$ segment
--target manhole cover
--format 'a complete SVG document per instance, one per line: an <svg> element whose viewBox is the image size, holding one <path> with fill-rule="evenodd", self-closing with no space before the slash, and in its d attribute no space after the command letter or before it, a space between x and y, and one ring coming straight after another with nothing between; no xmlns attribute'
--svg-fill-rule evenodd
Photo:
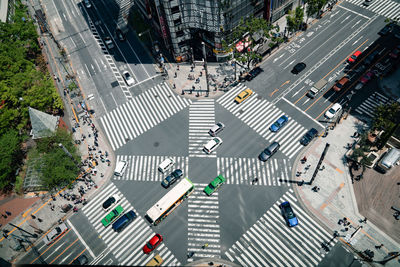
<svg viewBox="0 0 400 267"><path fill-rule="evenodd" d="M159 142L154 142L154 147L158 147L159 146Z"/></svg>

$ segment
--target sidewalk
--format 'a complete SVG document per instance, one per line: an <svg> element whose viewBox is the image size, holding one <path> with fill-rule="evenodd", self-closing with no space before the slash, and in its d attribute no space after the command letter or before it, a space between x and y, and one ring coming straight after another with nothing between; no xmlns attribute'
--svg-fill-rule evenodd
<svg viewBox="0 0 400 267"><path fill-rule="evenodd" d="M63 62L56 43L51 35L43 34L40 38L43 53L48 64L49 72L53 75L55 84L64 101L64 120L73 132L73 137L77 144L82 155L83 168L87 174L78 178L71 189L64 188L52 197L49 192L29 193L22 197L9 196L0 201L0 213L7 211L11 212L11 215L1 219L1 230L8 233L8 238L0 237L0 257L8 261L17 261L17 257L24 253L24 249L29 250L32 244L39 240L61 220L66 220L73 213L72 209L65 213L61 207L69 204L79 209L87 201L98 192L98 188L105 184L112 175L115 163L113 152L100 129L96 128L97 123L94 117L90 112L90 107L85 103L84 94L80 87L72 92L64 89L74 80L70 76L76 76L70 62ZM16 225L31 234L24 233L8 223ZM83 108L79 112L73 109L73 105L79 105ZM37 0L32 2L36 9L41 5ZM19 242L15 239L23 239L22 247L17 248ZM28 4L30 13L33 14L33 10L29 2ZM75 83L79 85L79 81L75 79ZM37 237L31 236L37 233Z"/></svg>
<svg viewBox="0 0 400 267"><path fill-rule="evenodd" d="M365 217L359 213L351 179L344 155L348 151L345 147L347 143L353 143L354 139L352 136L356 131L365 126L362 122L349 115L346 120L342 120L340 124L324 138L320 137L306 150L305 154L300 154L293 169L293 176L299 181L304 180L306 183L301 186L295 185L294 188L296 193L305 207L327 227L331 231L337 231L339 235L339 240L346 244L345 246L356 252L363 252L368 249L375 253L373 260L378 261L383 260L386 255L390 252L399 252L400 245L379 229L369 220L364 222ZM320 169L312 185L308 185L323 151L327 142L330 145ZM398 266L397 259L394 259L386 264L386 266ZM349 224L344 227L344 223L339 224L339 220L343 220L346 217ZM321 189L317 192L311 190L315 185ZM299 161L306 155L307 160L304 164ZM299 178L295 176L298 171L302 172ZM310 165L309 169L305 170L306 165ZM383 247L379 247L382 243Z"/></svg>

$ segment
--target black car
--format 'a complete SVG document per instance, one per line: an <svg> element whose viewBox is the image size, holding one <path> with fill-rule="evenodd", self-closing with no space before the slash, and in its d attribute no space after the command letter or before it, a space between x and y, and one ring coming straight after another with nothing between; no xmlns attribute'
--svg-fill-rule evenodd
<svg viewBox="0 0 400 267"><path fill-rule="evenodd" d="M393 25L391 24L386 25L383 29L381 29L378 33L378 34L384 36L391 32L393 28Z"/></svg>
<svg viewBox="0 0 400 267"><path fill-rule="evenodd" d="M256 67L247 74L246 79L248 81L250 81L254 78L263 71L262 70L260 67Z"/></svg>
<svg viewBox="0 0 400 267"><path fill-rule="evenodd" d="M266 161L274 154L279 150L280 146L281 145L277 142L275 141L260 153L259 158L261 161Z"/></svg>
<svg viewBox="0 0 400 267"><path fill-rule="evenodd" d="M120 41L125 41L126 39L126 33L125 33L120 29L116 29L116 35Z"/></svg>
<svg viewBox="0 0 400 267"><path fill-rule="evenodd" d="M301 138L300 143L305 146L306 146L318 135L318 131L314 128L312 128Z"/></svg>
<svg viewBox="0 0 400 267"><path fill-rule="evenodd" d="M72 265L87 265L88 263L88 258L83 254L81 255L76 259L72 262Z"/></svg>
<svg viewBox="0 0 400 267"><path fill-rule="evenodd" d="M377 56L379 52L380 51L376 50L374 51L369 55L367 57L364 61L364 64L369 65L373 62L376 56Z"/></svg>
<svg viewBox="0 0 400 267"><path fill-rule="evenodd" d="M306 68L306 64L302 62L301 62L297 64L296 64L292 70L291 72L294 74L297 74L304 70Z"/></svg>
<svg viewBox="0 0 400 267"><path fill-rule="evenodd" d="M170 186L178 180L183 174L182 170L178 169L177 169L174 171L162 181L161 185L165 188L169 188L169 186Z"/></svg>

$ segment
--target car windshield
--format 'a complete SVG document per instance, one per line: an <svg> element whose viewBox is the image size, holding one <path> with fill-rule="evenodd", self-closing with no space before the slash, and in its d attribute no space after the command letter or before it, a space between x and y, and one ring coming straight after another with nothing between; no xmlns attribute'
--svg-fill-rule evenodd
<svg viewBox="0 0 400 267"><path fill-rule="evenodd" d="M130 78L130 74L129 73L125 73L125 76L128 80Z"/></svg>
<svg viewBox="0 0 400 267"><path fill-rule="evenodd" d="M270 152L269 148L266 148L264 151L265 154L270 155L271 155L271 150Z"/></svg>
<svg viewBox="0 0 400 267"><path fill-rule="evenodd" d="M108 199L103 203L103 208L107 208L111 206L113 202L114 204L115 200L113 197Z"/></svg>
<svg viewBox="0 0 400 267"><path fill-rule="evenodd" d="M215 124L220 128L223 126L219 123Z"/></svg>
<svg viewBox="0 0 400 267"><path fill-rule="evenodd" d="M149 243L147 243L146 245L151 251L153 248L153 246Z"/></svg>
<svg viewBox="0 0 400 267"><path fill-rule="evenodd" d="M163 180L163 182L164 184L168 184L169 182L169 180L167 178Z"/></svg>
<svg viewBox="0 0 400 267"><path fill-rule="evenodd" d="M55 228L55 229L57 233L61 233L61 229L58 227Z"/></svg>
<svg viewBox="0 0 400 267"><path fill-rule="evenodd" d="M279 125L278 121L274 123L273 126L278 128L280 124Z"/></svg>
<svg viewBox="0 0 400 267"><path fill-rule="evenodd" d="M211 182L209 185L209 188L212 190L216 189L215 188L212 184Z"/></svg>
<svg viewBox="0 0 400 267"><path fill-rule="evenodd" d="M336 113L335 112L335 109L331 108L330 108L328 112L332 114Z"/></svg>
<svg viewBox="0 0 400 267"><path fill-rule="evenodd" d="M339 82L340 83L338 83L335 85L339 88L342 88L343 85Z"/></svg>
<svg viewBox="0 0 400 267"><path fill-rule="evenodd" d="M285 213L288 219L291 219L295 217L293 212L291 208L288 206L287 206L285 208L284 207Z"/></svg>
<svg viewBox="0 0 400 267"><path fill-rule="evenodd" d="M357 57L356 55L352 55L351 57L354 61Z"/></svg>

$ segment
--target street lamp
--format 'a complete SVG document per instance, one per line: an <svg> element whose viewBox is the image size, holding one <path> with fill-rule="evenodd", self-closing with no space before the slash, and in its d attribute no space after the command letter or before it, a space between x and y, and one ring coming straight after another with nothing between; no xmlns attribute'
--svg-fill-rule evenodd
<svg viewBox="0 0 400 267"><path fill-rule="evenodd" d="M151 45L153 45L153 40L150 32L150 28L148 29L147 30L143 32L138 34L139 38L140 37L147 33L148 34L149 34L151 42Z"/></svg>

